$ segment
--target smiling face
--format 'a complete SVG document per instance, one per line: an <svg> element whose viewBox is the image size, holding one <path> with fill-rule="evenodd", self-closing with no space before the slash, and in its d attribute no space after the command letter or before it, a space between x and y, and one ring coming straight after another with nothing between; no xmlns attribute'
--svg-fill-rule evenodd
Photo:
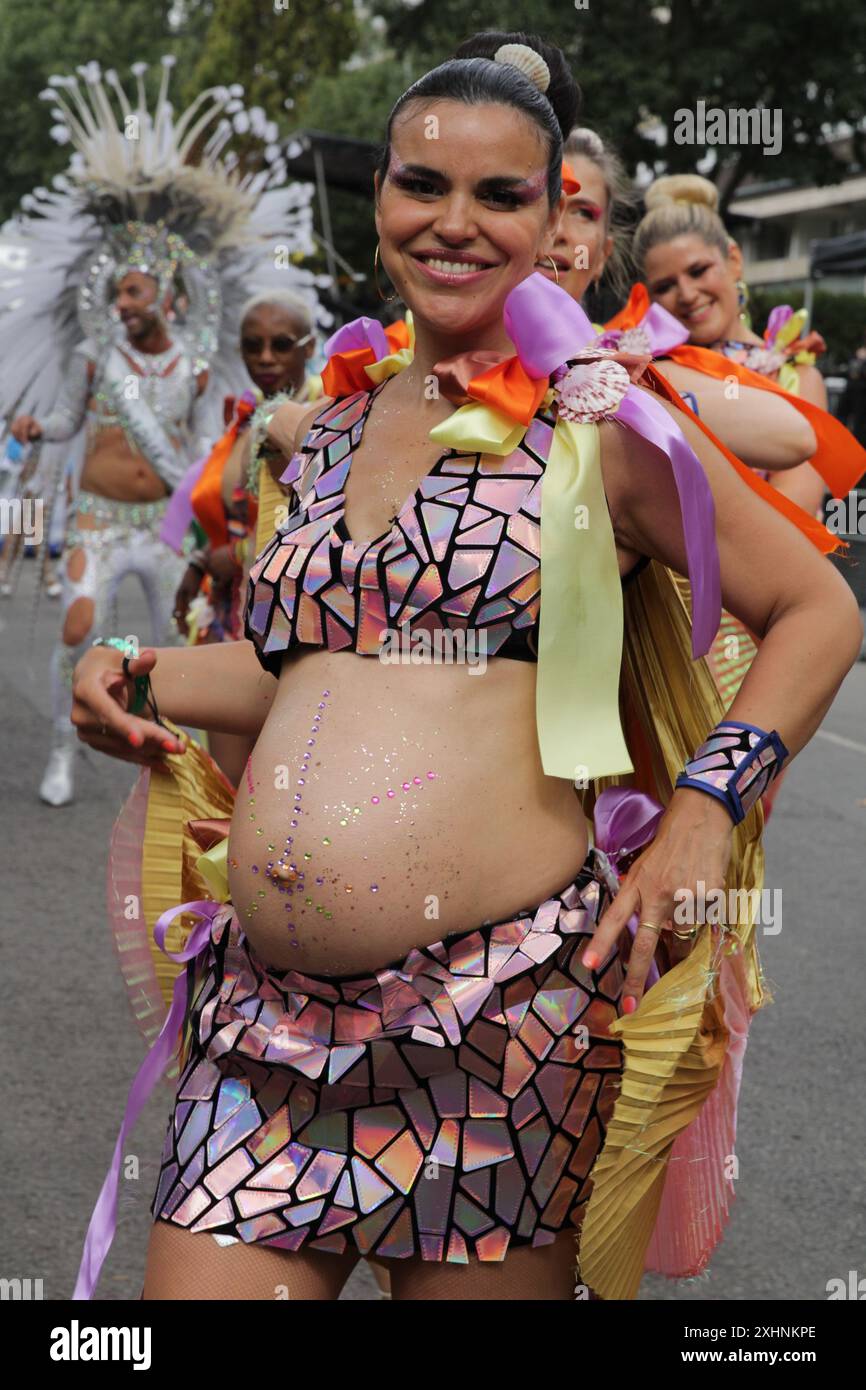
<svg viewBox="0 0 866 1390"><path fill-rule="evenodd" d="M303 384L305 373L305 364L314 349L314 342L301 319L286 305L263 303L250 310L244 319L241 330L241 352L248 372L253 382L267 398L281 391L297 392Z"/></svg>
<svg viewBox="0 0 866 1390"><path fill-rule="evenodd" d="M568 156L568 162L581 186L579 192L567 198L557 226L552 254L559 276L559 284L579 303L589 285L598 280L613 249L613 239L608 230L609 201L607 187L601 171L592 160L581 156ZM549 262L540 262L536 268L552 281L556 278Z"/></svg>
<svg viewBox="0 0 866 1390"><path fill-rule="evenodd" d="M727 256L696 233L687 233L651 247L645 255L644 278L652 300L659 303L689 329L690 341L698 345L708 345L725 339L746 336L740 320L736 281L742 273L742 258L738 247L733 242Z"/></svg>
<svg viewBox="0 0 866 1390"><path fill-rule="evenodd" d="M376 180L377 199L376 218L382 264L406 304L413 312L417 329L427 329L440 336L473 338L501 334L503 307L507 293L533 272L540 249L550 247L560 205L550 209L547 198L547 150L543 133L531 119L508 105L487 103L474 105L448 100L408 103L393 121L389 170L383 181ZM438 123L438 139L427 138L433 115Z"/></svg>

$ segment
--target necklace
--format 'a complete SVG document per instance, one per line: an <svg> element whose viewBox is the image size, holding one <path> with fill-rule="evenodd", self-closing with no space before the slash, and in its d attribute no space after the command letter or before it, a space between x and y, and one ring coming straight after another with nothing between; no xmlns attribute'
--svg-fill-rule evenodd
<svg viewBox="0 0 866 1390"><path fill-rule="evenodd" d="M118 344L118 349L136 368L142 376L148 377L163 375L179 356L181 351L176 344L170 343L168 347L160 353L145 353L135 348L130 342L126 341Z"/></svg>

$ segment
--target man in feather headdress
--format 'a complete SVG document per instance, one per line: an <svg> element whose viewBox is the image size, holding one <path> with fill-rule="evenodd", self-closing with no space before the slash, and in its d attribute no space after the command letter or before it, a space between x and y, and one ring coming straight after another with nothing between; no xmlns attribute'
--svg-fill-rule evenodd
<svg viewBox="0 0 866 1390"><path fill-rule="evenodd" d="M59 807L73 800L77 738L69 721L71 672L88 642L105 632L118 586L129 572L139 576L148 602L152 639L157 645L171 642L173 601L184 563L159 538L169 496L194 460L221 432L221 398L243 373L236 349L239 307L252 291L314 281L291 263L292 253L311 250L308 189L284 184L285 172L274 129L260 112L244 110L237 87L206 91L177 119L167 99L169 57L152 114L141 81L146 65L136 64L137 99L133 104L113 71L103 75L95 63L79 69L80 78L56 77L42 97L54 103L58 135L77 150L66 174L26 200L15 230L30 249L26 270L0 310L0 356L19 363L0 386L0 411L14 418L10 431L21 444L34 444L45 458L73 462L68 505L61 637L51 658L53 746L39 792L44 803ZM244 173L228 147L235 130L260 138L261 169ZM42 494L55 496L50 463L40 460ZM31 353L28 343L42 316L40 353ZM52 322L47 355L43 318Z"/></svg>
<svg viewBox="0 0 866 1390"><path fill-rule="evenodd" d="M195 371L190 353L170 336L171 294L165 283L177 269L171 259L144 261L140 239L125 264L117 266L113 299L121 330L105 350L88 338L77 346L57 407L42 421L24 413L13 422L12 433L20 443L41 439L51 442L70 440L86 421L87 439L76 499L67 497L72 510L66 541L62 631L52 659L53 747L40 789L41 800L58 807L72 800L76 737L69 721L69 675L88 638L102 629L118 586L128 573L138 574L147 597L154 642L169 642L173 596L179 577L177 556L158 538L167 499L188 464L196 404L207 383L206 371ZM147 238L156 251L160 237Z"/></svg>

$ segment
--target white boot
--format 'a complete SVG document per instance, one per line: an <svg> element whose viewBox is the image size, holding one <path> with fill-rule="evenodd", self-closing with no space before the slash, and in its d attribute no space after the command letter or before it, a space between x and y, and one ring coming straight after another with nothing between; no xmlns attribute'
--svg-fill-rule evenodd
<svg viewBox="0 0 866 1390"><path fill-rule="evenodd" d="M56 737L39 790L40 799L49 805L59 807L71 803L74 796L74 781L75 761L77 753L77 735L73 732L71 736L67 735Z"/></svg>

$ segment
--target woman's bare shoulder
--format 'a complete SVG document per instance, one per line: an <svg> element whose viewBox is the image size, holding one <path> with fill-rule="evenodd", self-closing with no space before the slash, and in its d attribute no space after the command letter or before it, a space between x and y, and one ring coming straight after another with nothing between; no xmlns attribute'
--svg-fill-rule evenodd
<svg viewBox="0 0 866 1390"><path fill-rule="evenodd" d="M269 423L267 433L268 440L288 457L294 454L300 446L312 420L330 404L330 398L322 397L314 402L286 402L276 410Z"/></svg>

